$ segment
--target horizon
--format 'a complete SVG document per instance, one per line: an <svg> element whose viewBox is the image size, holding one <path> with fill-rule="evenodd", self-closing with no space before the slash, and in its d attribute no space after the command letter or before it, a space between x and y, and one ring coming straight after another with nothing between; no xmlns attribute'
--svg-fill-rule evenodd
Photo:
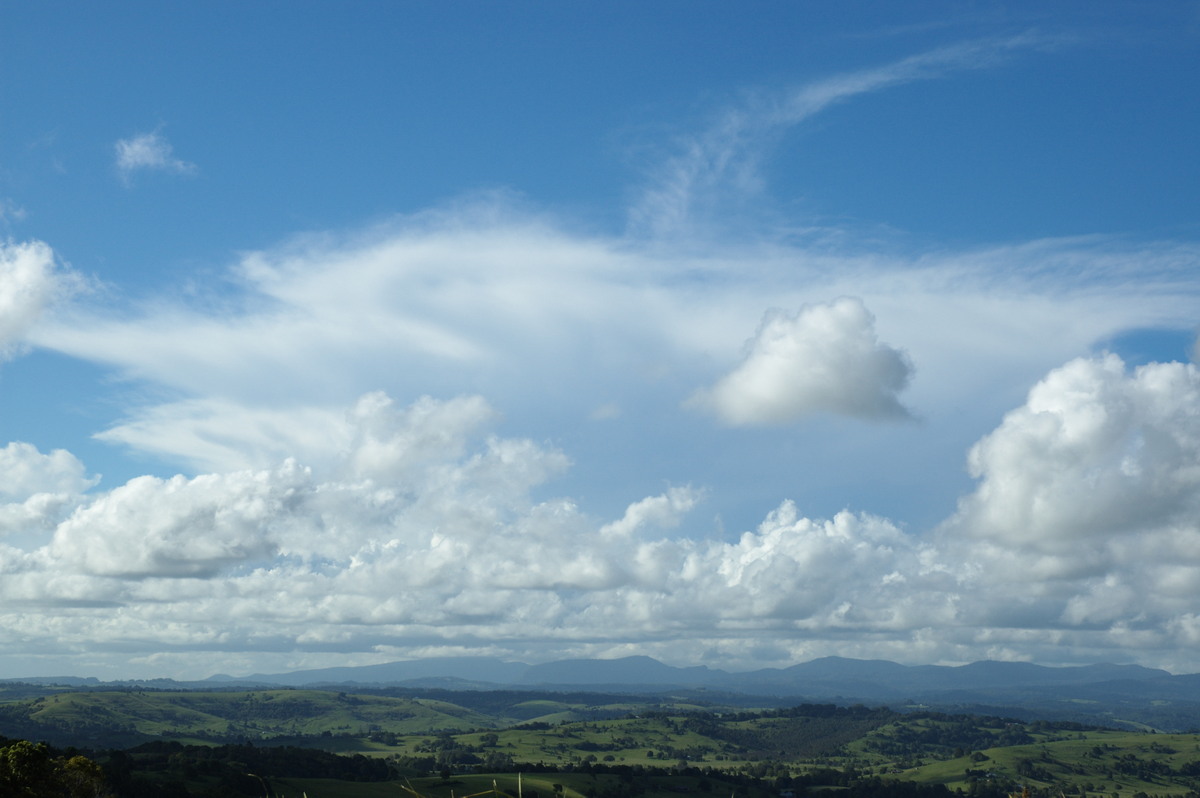
<svg viewBox="0 0 1200 798"><path fill-rule="evenodd" d="M689 670L702 669L735 677L770 670L784 670L831 660L897 665L903 668L938 668L957 669L986 664L1015 665L1029 665L1040 669L1062 670L1112 667L1117 668L1146 668L1136 663L1094 662L1079 664L1061 664L1047 665L1025 660L978 660L960 663L904 663L891 660L844 657L837 655L826 655L788 665L754 668L743 670L717 668L706 665L674 665L646 655L632 654L609 658L572 658L530 662L477 655L445 656L406 660L395 660L358 666L329 665L316 668L306 668L270 673L258 672L241 675L214 673L196 679L178 679L162 676L100 678L95 676L75 674L58 674L51 676L2 676L0 681L10 681L66 679L87 681L101 684L116 683L167 681L188 684L198 683L243 682L259 677L274 677L332 670L357 670L366 668L434 662L479 660L488 661L499 659L504 665L518 665L530 668L554 664L616 662L632 660L647 660L674 670ZM1170 676L1200 675L1187 673L1175 673L1165 669L1147 668L1162 671ZM522 685L524 682L496 681L497 685ZM426 679L422 676L412 679Z"/></svg>
<svg viewBox="0 0 1200 798"><path fill-rule="evenodd" d="M175 8L129 0L105 8L53 1L6 9L0 32L0 86L8 112L0 139L0 675L72 671L189 680L213 672L278 672L467 654L547 661L631 655L740 671L833 656L906 662L1133 663L1177 673L1200 672L1200 123L1191 87L1200 76L1198 6L1129 7L1121 2L848 4L534 3L525 6L301 3Z"/></svg>

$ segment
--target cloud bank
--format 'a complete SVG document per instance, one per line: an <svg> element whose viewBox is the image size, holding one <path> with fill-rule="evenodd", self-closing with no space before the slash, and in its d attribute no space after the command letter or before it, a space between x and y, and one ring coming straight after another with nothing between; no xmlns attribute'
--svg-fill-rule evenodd
<svg viewBox="0 0 1200 798"><path fill-rule="evenodd" d="M1056 368L969 453L977 487L934 535L917 535L884 518L848 510L828 519L807 518L786 500L755 528L727 541L706 536L695 526L704 493L686 485L637 500L616 520L593 518L567 498L533 498L570 466L563 452L531 441L495 436L496 412L480 397L420 400L403 407L382 393L368 394L344 412L344 432L314 465L287 459L273 468L134 480L108 491L92 492L82 464L64 451L43 455L27 444L10 444L0 455L4 528L31 543L0 546L2 637L45 656L88 650L91 663L119 660L126 646L161 652L154 662L197 676L223 662L278 660L293 664L329 661L330 650L366 660L434 652L500 652L513 656L618 654L632 649L747 668L746 645L769 643L782 662L833 652L949 661L1021 653L1047 661L1100 655L1135 644L1157 663L1171 665L1197 638L1200 534L1200 373L1190 364L1153 364L1130 371L1108 354Z"/></svg>
<svg viewBox="0 0 1200 798"><path fill-rule="evenodd" d="M1200 407L1194 366L1158 364L1130 370L1111 354L1070 361L1071 355L1118 330L1185 317L1196 300L1176 279L1180 263L1197 260L1186 247L1113 248L1106 242L1052 242L927 258L831 256L801 250L691 254L572 234L541 219L472 209L450 217L401 219L358 235L304 239L243 256L229 270L235 301L153 305L120 313L83 305L38 324L31 334L38 345L109 366L129 380L166 389L168 400L133 406L102 438L190 465L192 475L138 478L100 490L73 455L9 445L0 543L0 642L20 643L25 662L71 658L128 675L128 649L148 653L131 667L188 676L458 653L496 654L526 659L642 653L733 668L792 662L826 654L950 662L996 657L1058 662L1126 658L1132 646L1146 664L1194 669L1184 652L1197 635L1193 550ZM976 486L935 530L914 529L860 507L814 518L783 494L752 528L724 531L710 519L712 484L633 486L622 511L601 515L555 489L590 452L502 432L506 415L527 405L544 415L550 395L586 427L600 396L620 396L630 379L677 407L698 389L723 423L786 423L814 412L849 420L903 417L902 388L926 435L961 441ZM1031 371L1039 382L1017 410L996 406L995 385L1011 385ZM1047 263L1086 260L1106 278L1055 277ZM676 413L678 445L714 426L703 415ZM598 434L634 421L647 405L635 394ZM818 474L826 465L821 448L790 464L797 474ZM897 345L879 342L873 310ZM740 344L756 319L765 319L748 348ZM971 426L992 417L991 428L964 439ZM866 299L840 299L849 280ZM903 470L907 453L880 449ZM762 310L780 303L801 309L794 314Z"/></svg>
<svg viewBox="0 0 1200 798"><path fill-rule="evenodd" d="M312 234L238 256L206 294L119 308L88 297L47 314L69 281L45 243L7 244L0 251L0 354L31 346L100 366L122 386L120 414L96 436L183 470L101 484L76 454L13 441L0 450L0 653L0 668L37 672L66 663L103 674L190 677L469 652L536 659L640 653L731 668L782 665L830 653L928 663L1023 657L1048 663L1138 659L1145 664L1198 671L1200 540L1200 387L1195 366L1175 362L1130 366L1094 346L1128 329L1194 326L1200 251L1194 244L1091 237L917 252L809 245L786 235L686 237L759 189L765 138L838 102L892 86L983 66L1048 42L1029 36L956 46L746 102L668 157L620 235L585 233L498 195L478 197L349 232ZM862 506L814 513L787 495L840 469L899 493L943 483L964 455L970 481L926 529ZM780 491L747 523L725 529L717 485L692 475L723 461ZM118 173L194 171L156 131L117 143ZM624 497L614 512L559 488L597 458ZM920 425L859 423L917 417Z"/></svg>

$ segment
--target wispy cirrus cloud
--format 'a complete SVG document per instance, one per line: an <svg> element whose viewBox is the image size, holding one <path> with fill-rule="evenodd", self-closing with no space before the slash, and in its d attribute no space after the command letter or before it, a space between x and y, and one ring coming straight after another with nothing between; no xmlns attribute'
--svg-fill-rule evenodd
<svg viewBox="0 0 1200 798"><path fill-rule="evenodd" d="M958 43L901 59L885 66L837 75L780 93L756 91L742 103L726 109L706 130L679 140L677 153L652 170L648 184L629 212L630 227L659 236L693 235L704 230L705 225L720 218L720 208L734 207L759 192L765 181L761 166L773 137L838 103L898 85L948 76L957 72L995 67L1021 52L1052 49L1069 43L1069 39L1030 32L1013 36Z"/></svg>
<svg viewBox="0 0 1200 798"><path fill-rule="evenodd" d="M171 143L157 130L118 140L114 146L117 170L121 179L126 185L130 184L134 175L139 172L152 171L183 175L195 174L198 168L195 164L175 157Z"/></svg>

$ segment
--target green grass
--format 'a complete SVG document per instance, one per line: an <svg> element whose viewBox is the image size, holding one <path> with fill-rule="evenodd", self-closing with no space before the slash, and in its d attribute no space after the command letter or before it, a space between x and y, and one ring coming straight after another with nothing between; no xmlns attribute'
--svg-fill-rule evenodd
<svg viewBox="0 0 1200 798"><path fill-rule="evenodd" d="M442 701L351 694L314 690L274 690L246 692L196 692L84 691L63 693L34 700L28 704L28 720L52 729L111 729L151 737L190 738L243 737L253 739L348 734L365 736L374 731L408 734L490 726L496 719Z"/></svg>
<svg viewBox="0 0 1200 798"><path fill-rule="evenodd" d="M1090 794L1108 796L1114 793L1124 798L1143 792L1149 795L1186 795L1193 790L1178 774L1159 773L1148 779L1141 777L1130 768L1138 762L1151 763L1176 771L1184 764L1200 760L1200 735L1141 734L1115 731L1087 731L1055 739L1051 736L1033 744L986 749L981 752L988 760L974 763L969 756L929 763L903 772L901 778L922 782L942 783L951 789L968 789L969 783L964 774L967 769L992 773L998 777L1035 788L1048 788L1074 796L1083 787ZM1129 772L1119 772L1123 764Z"/></svg>
<svg viewBox="0 0 1200 798"><path fill-rule="evenodd" d="M281 798L300 798L305 794L311 798L415 798L411 789L424 798L519 798L533 798L582 798L615 785L618 780L616 776L573 773L553 773L549 774L522 774L519 791L517 774L483 774L455 776L449 780L431 777L400 781L368 783L339 781L326 779L270 778L270 785ZM699 778L683 776L654 776L647 779L643 798L677 798L681 793L716 798L725 798L730 790L729 786ZM737 795L741 798L774 798L773 792L737 787ZM555 784L562 786L561 793L555 790Z"/></svg>

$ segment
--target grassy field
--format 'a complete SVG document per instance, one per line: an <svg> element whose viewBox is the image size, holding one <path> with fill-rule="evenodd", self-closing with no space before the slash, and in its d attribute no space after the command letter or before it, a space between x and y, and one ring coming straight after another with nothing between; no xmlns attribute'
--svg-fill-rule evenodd
<svg viewBox="0 0 1200 798"><path fill-rule="evenodd" d="M971 779L967 773L974 771L976 778L1003 778L1035 788L1047 788L1068 795L1133 796L1139 793L1150 795L1185 795L1195 792L1195 788L1179 775L1181 768L1200 761L1200 736L1145 734L1110 731L1085 731L1060 739L1049 739L1030 744L985 749L960 757L925 764L902 771L899 777L921 782L941 783L952 789L969 789Z"/></svg>
<svg viewBox="0 0 1200 798"><path fill-rule="evenodd" d="M1021 722L1003 718L818 705L754 712L621 700L591 704L562 695L466 695L464 699L487 712L432 698L312 690L162 691L129 689L64 691L0 704L0 734L101 750L154 741L160 753L169 741L212 747L219 744L318 749L341 755L361 754L394 773L428 774L450 770L454 779L422 781L418 788L430 798L456 798L491 789L491 777L467 775L479 771L512 773L524 767L560 769L554 777L531 776L524 798L610 798L630 786L609 783L618 775L586 772L596 768L635 769L640 795L656 795L653 771L674 776L660 791L664 796L681 791L680 780L705 771L705 782L681 786L703 797L717 774L743 774L762 779L787 779L828 769L947 787L968 794L1002 786L1026 785L1054 796L1113 798L1200 795L1200 735L1101 730L1069 723ZM402 782L353 783L292 779L279 789L288 795L407 796ZM500 791L516 794L515 777L496 776Z"/></svg>
<svg viewBox="0 0 1200 798"><path fill-rule="evenodd" d="M351 694L316 690L285 690L234 692L148 692L130 690L122 691L72 691L36 699L28 703L27 720L55 731L107 729L151 737L214 739L233 736L254 739L314 736L323 734L367 736L373 732L410 734L449 729L466 729L492 726L498 719L442 701Z"/></svg>

